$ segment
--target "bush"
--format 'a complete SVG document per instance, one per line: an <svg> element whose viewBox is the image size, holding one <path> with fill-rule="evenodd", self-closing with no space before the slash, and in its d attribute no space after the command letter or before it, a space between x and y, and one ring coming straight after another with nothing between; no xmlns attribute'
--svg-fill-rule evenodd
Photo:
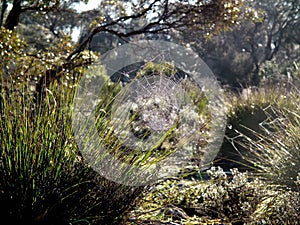
<svg viewBox="0 0 300 225"><path fill-rule="evenodd" d="M299 193L290 191L282 190L277 186L270 185L261 180L254 178L248 173L242 173L235 169L232 170L232 175L228 175L220 168L213 167L206 172L210 178L206 181L169 180L158 184L151 189L150 193L145 194L145 196L139 207L134 210L131 214L131 221L139 222L146 221L150 224L150 221L175 222L183 224L295 224L298 218L299 212Z"/></svg>

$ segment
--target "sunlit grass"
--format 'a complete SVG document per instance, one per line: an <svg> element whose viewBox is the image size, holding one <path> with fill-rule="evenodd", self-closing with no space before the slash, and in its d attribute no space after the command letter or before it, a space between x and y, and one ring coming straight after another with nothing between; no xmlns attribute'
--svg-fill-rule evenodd
<svg viewBox="0 0 300 225"><path fill-rule="evenodd" d="M250 91L241 95L233 102L228 123L227 138L231 147L231 154L237 154L241 159L235 164L245 167L254 172L259 172L259 175L267 179L271 182L284 185L294 189L296 188L297 177L300 170L300 150L298 133L300 125L299 122L299 103L300 101L298 89L294 86L291 88L280 88L271 87Z"/></svg>
<svg viewBox="0 0 300 225"><path fill-rule="evenodd" d="M124 212L130 208L142 189L124 186L105 179L95 172L85 162L77 148L74 138L71 119L73 91L55 83L45 91L43 99L37 104L33 94L25 83L20 89L7 88L6 83L2 82L1 96L0 141L1 152L0 157L0 202L6 207L1 210L2 219L13 224L93 224L109 224L118 223L124 217Z"/></svg>
<svg viewBox="0 0 300 225"><path fill-rule="evenodd" d="M240 137L239 144L248 150L242 154L243 158L254 166L254 171L270 182L283 185L294 190L299 190L300 160L300 145L299 134L300 128L299 111L297 110L286 108L280 108L273 106L266 111L267 119L260 124L261 130L257 131L249 130L252 135L251 137L239 132Z"/></svg>

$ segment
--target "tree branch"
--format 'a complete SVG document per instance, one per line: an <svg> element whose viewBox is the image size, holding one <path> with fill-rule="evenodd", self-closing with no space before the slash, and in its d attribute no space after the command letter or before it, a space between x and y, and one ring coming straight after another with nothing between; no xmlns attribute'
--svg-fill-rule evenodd
<svg viewBox="0 0 300 225"><path fill-rule="evenodd" d="M74 51L69 54L65 61L64 65L68 66L79 57L81 52L85 50L90 44L95 35L102 32L108 32L122 39L140 34L151 33L158 33L173 28L178 29L183 27L196 25L197 26L207 23L207 21L212 24L214 16L217 16L218 20L222 13L222 9L214 4L200 5L179 5L171 3L167 0L164 1L160 0L153 0L147 7L136 13L129 15L123 16L94 28L90 33L78 46ZM123 24L129 21L145 17L150 12L157 10L157 3L162 3L158 16L149 21L145 26L130 30L131 29L117 29ZM41 88L43 84L48 85L48 80L56 79L57 75L62 69L60 66L58 68L47 72L46 77L39 82ZM217 7L217 12L213 11L214 7ZM204 15L198 16L203 13Z"/></svg>
<svg viewBox="0 0 300 225"><path fill-rule="evenodd" d="M81 42L77 49L70 54L67 59L67 61L72 60L72 58L82 52L91 41L96 34L107 31L108 32L116 35L120 37L126 37L137 34L140 34L140 32L135 32L137 31L127 33L126 35L120 32L115 31L111 29L108 28L118 24L121 22L124 22L129 20L134 19L140 18L144 16L153 8L156 3L160 1L161 0L155 0L145 9L140 12L139 13L127 16L123 16L106 24L100 26L93 29L89 35L87 36L83 42Z"/></svg>

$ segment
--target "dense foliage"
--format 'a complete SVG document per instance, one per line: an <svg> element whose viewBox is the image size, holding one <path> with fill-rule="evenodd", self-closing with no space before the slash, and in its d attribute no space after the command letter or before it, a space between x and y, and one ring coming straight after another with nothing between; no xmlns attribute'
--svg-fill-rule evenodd
<svg viewBox="0 0 300 225"><path fill-rule="evenodd" d="M1 0L0 10L0 202L4 207L0 210L1 219L12 224L114 224L130 223L135 224L199 224L209 222L213 224L296 224L300 217L299 206L300 163L299 144L299 52L299 0L276 0L268 1L248 0L186 1L174 0L102 1L93 9L81 12L76 9L76 4L85 4L88 0L27 0ZM229 86L225 105L229 107L226 137L215 165L221 165L223 169L214 167L207 171L198 171L145 187L131 187L115 183L102 177L88 165L78 150L72 127L72 106L75 89L80 79L96 60L101 60L102 53L121 44L138 39L155 39L172 41L192 48L209 64L225 88ZM174 73L167 63L162 67L150 63L138 76L144 76L149 71L160 72L166 75ZM206 98L192 86L188 88L201 113L206 104ZM114 139L107 137L108 146L115 146ZM105 94L110 96L114 90L108 85ZM76 30L80 33L78 38L73 38ZM249 84L255 87L245 89ZM241 173L233 167L239 167ZM108 83L113 82L106 77Z"/></svg>

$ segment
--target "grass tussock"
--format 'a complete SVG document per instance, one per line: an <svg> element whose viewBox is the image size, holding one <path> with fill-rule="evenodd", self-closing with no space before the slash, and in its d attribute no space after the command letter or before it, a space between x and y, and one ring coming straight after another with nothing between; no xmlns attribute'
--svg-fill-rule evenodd
<svg viewBox="0 0 300 225"><path fill-rule="evenodd" d="M259 132L251 130L252 138L238 131L240 136L238 144L248 150L242 154L243 158L254 166L254 172L273 183L280 184L292 189L299 191L300 165L300 141L299 137L300 117L298 111L284 107L280 108L277 106L271 106L267 109L265 109L266 120L259 124L260 128L261 128Z"/></svg>
<svg viewBox="0 0 300 225"><path fill-rule="evenodd" d="M35 97L26 85L19 89L8 89L3 81L1 90L0 127L0 202L6 207L1 210L1 218L14 224L113 224L122 221L126 211L131 208L142 189L129 187L106 180L95 172L85 163L78 150L73 134L71 116L71 106L73 95L73 90L63 88L60 84L55 84L46 91L43 99L40 104L36 104Z"/></svg>
<svg viewBox="0 0 300 225"><path fill-rule="evenodd" d="M270 87L247 92L248 95L241 95L233 101L228 119L228 127L226 133L226 139L222 145L221 153L229 155L229 162L232 161L235 166L239 166L246 170L250 170L273 183L284 185L294 190L299 188L297 185L298 181L300 164L299 135L299 95L299 91L296 86L290 85L290 88L285 88Z"/></svg>

